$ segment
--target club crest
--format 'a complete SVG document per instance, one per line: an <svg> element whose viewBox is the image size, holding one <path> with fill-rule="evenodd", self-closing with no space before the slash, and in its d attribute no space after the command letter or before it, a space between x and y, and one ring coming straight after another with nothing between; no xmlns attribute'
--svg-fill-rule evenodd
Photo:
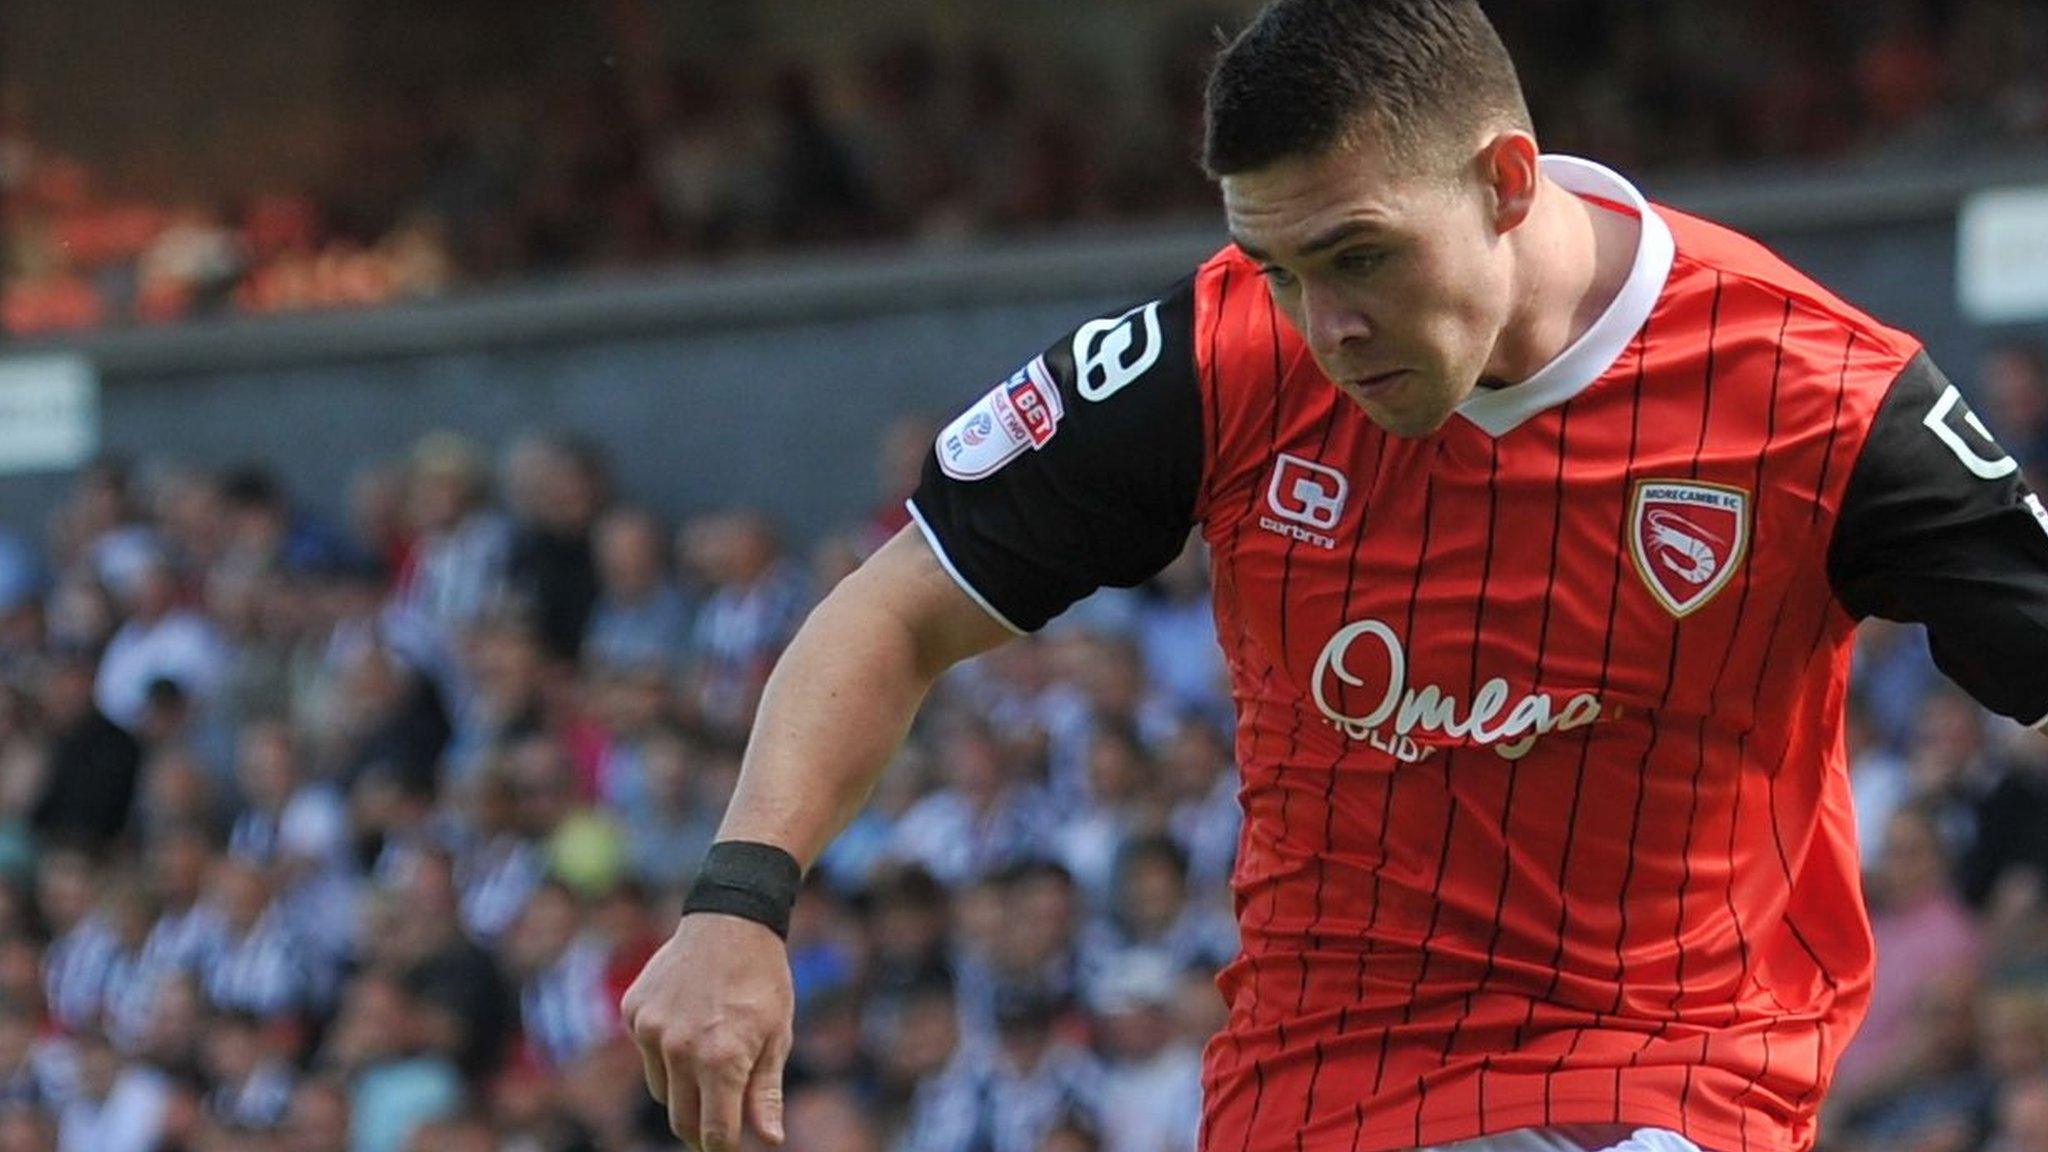
<svg viewBox="0 0 2048 1152"><path fill-rule="evenodd" d="M1636 484L1632 501L1630 542L1636 569L1658 600L1675 616L1683 617L1700 608L1724 587L1744 557L1749 529L1748 493L1739 489L1687 481L1645 480Z"/></svg>

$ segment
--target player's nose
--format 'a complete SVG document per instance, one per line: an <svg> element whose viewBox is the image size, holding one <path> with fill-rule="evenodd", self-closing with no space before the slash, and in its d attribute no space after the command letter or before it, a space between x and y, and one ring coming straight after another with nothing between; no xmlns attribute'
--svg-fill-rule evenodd
<svg viewBox="0 0 2048 1152"><path fill-rule="evenodd" d="M1348 350L1352 350L1371 337L1372 327L1363 312L1333 292L1316 293L1305 288L1301 300L1304 336L1311 349L1318 357L1327 361L1336 361Z"/></svg>

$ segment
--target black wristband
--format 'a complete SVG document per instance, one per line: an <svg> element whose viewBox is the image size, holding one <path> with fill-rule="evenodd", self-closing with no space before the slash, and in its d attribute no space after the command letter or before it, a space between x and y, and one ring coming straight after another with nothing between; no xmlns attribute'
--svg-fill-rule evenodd
<svg viewBox="0 0 2048 1152"><path fill-rule="evenodd" d="M683 913L712 912L733 915L764 925L785 940L802 873L801 866L790 853L774 845L745 841L722 841L713 844L684 901Z"/></svg>

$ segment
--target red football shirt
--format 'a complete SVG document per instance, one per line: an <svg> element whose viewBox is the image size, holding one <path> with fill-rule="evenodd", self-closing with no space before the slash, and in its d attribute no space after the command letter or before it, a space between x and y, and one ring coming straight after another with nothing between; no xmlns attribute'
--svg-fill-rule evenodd
<svg viewBox="0 0 2048 1152"><path fill-rule="evenodd" d="M1867 318L1744 237L1657 206L1605 168L1553 156L1548 176L1641 224L1636 265L1615 302L1581 339L1530 381L1475 397L1431 437L1389 437L1323 377L1242 253L1225 249L1169 297L1083 325L943 431L911 510L950 571L999 618L1028 630L1095 585L1143 580L1197 522L1212 551L1218 628L1233 680L1245 820L1234 885L1244 951L1219 977L1229 1023L1205 1056L1205 1152L1363 1152L1439 1144L1518 1127L1618 1122L1676 1129L1712 1152L1807 1149L1821 1093L1865 1006L1873 966L1841 738L1851 630L1866 612L1931 621L1943 665L1986 701L2030 722L2048 710L2048 682L2014 683L2009 655L2048 652L2048 518L1912 338Z"/></svg>

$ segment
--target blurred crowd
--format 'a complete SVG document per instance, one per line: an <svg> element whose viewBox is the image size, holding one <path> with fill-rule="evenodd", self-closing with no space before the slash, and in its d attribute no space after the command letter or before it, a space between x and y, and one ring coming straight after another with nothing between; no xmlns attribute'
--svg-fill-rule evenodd
<svg viewBox="0 0 2048 1152"><path fill-rule="evenodd" d="M462 287L801 247L868 242L946 244L1072 222L1138 219L1209 208L1214 196L1196 169L1201 85L1216 33L1239 17L1223 15L1163 25L1131 83L1045 45L944 49L913 34L876 50L766 64L756 54L717 53L635 67L363 94L330 143L332 175L297 186L248 188L208 200L168 199L145 188L111 187L57 142L38 138L26 99L0 111L0 332L39 334L230 313L261 314L419 299ZM1734 162L1887 154L1927 165L1980 149L2048 140L2048 10L2031 0L1741 0L1533 0L1492 7L1519 61L1545 144L1635 170L1699 169Z"/></svg>
<svg viewBox="0 0 2048 1152"><path fill-rule="evenodd" d="M722 509L671 526L613 492L603 452L568 435L525 435L498 451L436 433L391 462L365 466L335 518L309 512L267 471L104 461L82 471L47 525L0 531L0 1150L7 1152L506 1152L672 1148L616 1014L618 997L668 930L735 783L745 734L772 663L817 596L906 519L899 502L913 473L893 449L876 513L798 555L759 513ZM1199 560L1192 552L1147 592L1092 604L1061 629L948 677L867 809L809 878L789 934L802 1023L790 1070L789 1133L799 1149L1033 1150L1062 1130L1076 1147L1185 1148L1193 1138L1199 1045L1221 1020L1210 978L1236 944L1224 893L1237 831L1226 703ZM924 425L889 442L930 443Z"/></svg>
<svg viewBox="0 0 2048 1152"><path fill-rule="evenodd" d="M0 1152L647 1152L674 1147L617 1015L617 999L668 931L734 786L749 725L772 664L814 601L907 519L901 505L932 429L908 420L884 440L874 511L800 552L761 513L727 508L669 523L616 490L601 446L543 431L493 449L441 432L362 469L333 516L317 514L266 469L105 460L81 471L46 525L0 526ZM1212 976L1236 948L1227 886L1239 829L1228 695L1196 545L1144 588L1095 596L1040 633L946 675L867 805L807 878L788 936L798 1004L786 1118L792 1147L807 1152L1190 1152L1197 1132L1200 1047L1223 1019ZM1867 1027L1844 1058L1826 1129L1829 1152L2045 1152L2048 1137L2048 740L1990 716L1945 685L1916 630L1872 623L1859 643L1849 750L1881 959ZM1982 410L2036 472L2048 463L2048 382L2037 350L2002 348L1985 362Z"/></svg>

